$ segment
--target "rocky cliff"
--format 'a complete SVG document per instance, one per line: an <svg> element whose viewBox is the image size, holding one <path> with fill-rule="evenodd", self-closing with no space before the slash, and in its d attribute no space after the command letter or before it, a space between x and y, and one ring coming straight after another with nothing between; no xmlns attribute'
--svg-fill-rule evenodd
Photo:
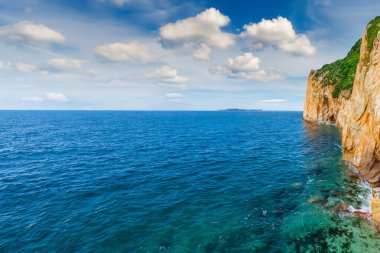
<svg viewBox="0 0 380 253"><path fill-rule="evenodd" d="M377 17L369 23L362 39L358 41L345 58L324 66L320 69L316 71L311 71L308 82L304 112L304 119L308 121L319 123L333 123L342 128L342 137L343 155L344 159L356 167L364 178L374 187L380 187L380 67L379 63L380 57L380 17ZM380 212L380 202L376 199L372 201L373 214ZM374 215L373 217L380 225L380 215Z"/></svg>

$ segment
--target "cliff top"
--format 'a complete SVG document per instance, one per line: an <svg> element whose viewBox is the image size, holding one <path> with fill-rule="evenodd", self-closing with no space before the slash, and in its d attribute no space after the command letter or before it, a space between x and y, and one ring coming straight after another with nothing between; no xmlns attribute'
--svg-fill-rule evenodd
<svg viewBox="0 0 380 253"><path fill-rule="evenodd" d="M360 51L362 39L359 39L351 49L345 58L341 59L329 64L324 65L319 69L315 71L312 71L313 79L316 80L320 80L321 85L334 85L335 87L332 96L337 99L343 90L351 90L354 83L357 66L359 62L360 58ZM367 26L366 33L365 37L367 41L367 54L365 60L366 66L370 60L370 56L373 46L374 41L377 36L380 29L380 15L370 22Z"/></svg>
<svg viewBox="0 0 380 253"><path fill-rule="evenodd" d="M370 55L372 51L373 47L374 41L376 38L380 29L380 16L378 16L370 22L367 26L366 32L367 46L367 51L368 53L366 58L365 63L368 64L370 59Z"/></svg>

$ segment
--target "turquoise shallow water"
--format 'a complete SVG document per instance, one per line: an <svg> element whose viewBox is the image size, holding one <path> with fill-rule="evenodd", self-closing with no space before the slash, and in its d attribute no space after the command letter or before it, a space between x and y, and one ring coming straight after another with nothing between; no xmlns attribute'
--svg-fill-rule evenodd
<svg viewBox="0 0 380 253"><path fill-rule="evenodd" d="M380 237L371 222L345 211L368 207L368 190L358 181L350 177L351 169L341 160L340 133L334 126L316 126L304 123L300 112L139 112L1 111L0 116L0 252L380 252Z"/></svg>

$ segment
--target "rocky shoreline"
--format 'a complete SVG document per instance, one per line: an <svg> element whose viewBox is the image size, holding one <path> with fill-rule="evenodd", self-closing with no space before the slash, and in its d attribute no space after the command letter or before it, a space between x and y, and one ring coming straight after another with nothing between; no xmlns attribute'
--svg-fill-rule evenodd
<svg viewBox="0 0 380 253"><path fill-rule="evenodd" d="M371 213L372 218L376 223L380 224L380 176L380 65L378 65L380 58L380 16L368 23L364 36L355 45L345 58L324 66L320 70L312 71L309 76L303 118L307 121L321 124L333 124L342 129L342 143L344 160L353 165L372 188ZM348 78L352 73L352 81Z"/></svg>

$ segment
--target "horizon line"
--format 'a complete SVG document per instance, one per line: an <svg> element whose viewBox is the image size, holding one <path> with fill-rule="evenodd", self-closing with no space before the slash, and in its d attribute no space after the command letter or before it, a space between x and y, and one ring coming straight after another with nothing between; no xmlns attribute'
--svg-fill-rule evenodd
<svg viewBox="0 0 380 253"><path fill-rule="evenodd" d="M201 110L155 110L143 109L145 110L133 109L0 109L0 111L129 111L140 112L138 111L145 112L303 112L303 110L274 110L254 109L240 109L236 111L229 111L226 109Z"/></svg>

